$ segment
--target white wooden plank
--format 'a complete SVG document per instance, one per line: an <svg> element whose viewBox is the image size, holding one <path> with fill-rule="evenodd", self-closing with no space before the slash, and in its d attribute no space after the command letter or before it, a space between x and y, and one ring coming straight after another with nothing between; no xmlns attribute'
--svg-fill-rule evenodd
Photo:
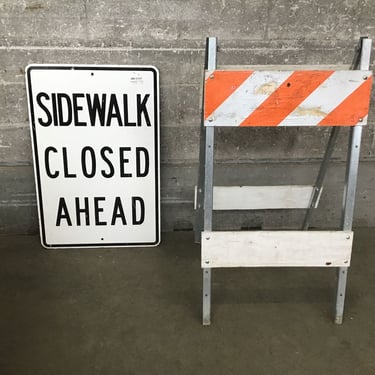
<svg viewBox="0 0 375 375"><path fill-rule="evenodd" d="M349 231L245 231L243 232L202 232L202 268L233 267L337 267L346 267L350 266L353 232Z"/></svg>
<svg viewBox="0 0 375 375"><path fill-rule="evenodd" d="M298 185L285 185L281 186L215 186L213 192L213 210L236 210L277 209L308 208L310 204L314 186Z"/></svg>

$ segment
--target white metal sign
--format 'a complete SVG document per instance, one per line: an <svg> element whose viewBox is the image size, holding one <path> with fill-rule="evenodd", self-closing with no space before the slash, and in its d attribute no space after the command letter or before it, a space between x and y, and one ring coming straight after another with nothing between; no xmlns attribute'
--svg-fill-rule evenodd
<svg viewBox="0 0 375 375"><path fill-rule="evenodd" d="M159 153L159 118L158 71L155 67L144 66L29 65L26 72L29 103L29 110L42 245L48 248L135 246L155 246L160 240Z"/></svg>

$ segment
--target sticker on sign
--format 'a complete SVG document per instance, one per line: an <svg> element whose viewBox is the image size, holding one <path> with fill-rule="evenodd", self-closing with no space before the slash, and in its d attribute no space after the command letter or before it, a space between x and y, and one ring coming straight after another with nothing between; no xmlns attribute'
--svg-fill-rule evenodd
<svg viewBox="0 0 375 375"><path fill-rule="evenodd" d="M155 246L160 242L159 111L159 84L157 68L150 66L49 65L29 65L26 70L26 77L40 228L41 242L47 248L138 246Z"/></svg>

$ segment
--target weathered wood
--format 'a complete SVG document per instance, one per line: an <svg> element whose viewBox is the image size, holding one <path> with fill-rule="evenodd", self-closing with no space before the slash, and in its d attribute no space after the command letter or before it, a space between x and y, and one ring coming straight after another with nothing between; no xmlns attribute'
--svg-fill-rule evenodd
<svg viewBox="0 0 375 375"><path fill-rule="evenodd" d="M309 207L314 187L312 186L284 185L286 186L215 186L213 192L213 210L247 210L270 209L278 209L307 208Z"/></svg>
<svg viewBox="0 0 375 375"><path fill-rule="evenodd" d="M202 248L202 268L233 267L329 267L349 266L350 262L353 237L353 232L335 231L246 231L242 232L203 232L201 240Z"/></svg>
<svg viewBox="0 0 375 375"><path fill-rule="evenodd" d="M206 72L204 113L205 121L205 126L286 126L343 126L366 125L368 116L372 82L372 72L367 70L360 71L352 70L274 70L270 68L266 70L216 70L212 72Z"/></svg>

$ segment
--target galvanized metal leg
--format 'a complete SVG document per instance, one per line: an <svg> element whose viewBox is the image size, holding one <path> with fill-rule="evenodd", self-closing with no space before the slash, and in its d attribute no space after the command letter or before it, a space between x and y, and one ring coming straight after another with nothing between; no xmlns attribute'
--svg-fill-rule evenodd
<svg viewBox="0 0 375 375"><path fill-rule="evenodd" d="M202 217L204 230L208 231L212 230L212 218L213 196L213 159L214 137L214 128L205 128L204 137L205 142L204 153L204 182L201 194L203 198L203 213ZM203 325L210 325L211 321L211 269L207 268L203 268L203 306L202 321Z"/></svg>
<svg viewBox="0 0 375 375"><path fill-rule="evenodd" d="M348 271L348 267L342 267L338 269L337 294L336 300L335 321L336 324L342 324L343 320L344 305L345 301L346 288Z"/></svg>
<svg viewBox="0 0 375 375"><path fill-rule="evenodd" d="M342 230L346 231L350 231L352 227L355 199L357 180L360 150L362 131L362 126L355 126L350 129L349 144L349 149L346 174L346 181L344 193L342 223ZM342 267L338 269L337 294L336 299L335 324L341 324L343 320L343 316L348 269L348 267Z"/></svg>
<svg viewBox="0 0 375 375"><path fill-rule="evenodd" d="M329 159L330 161L339 132L339 127L333 127L322 162L320 168L314 188L310 204L310 206L307 211L305 217L303 224L303 230L307 230L309 226L312 213L320 196L323 185L323 183L328 167Z"/></svg>
<svg viewBox="0 0 375 375"><path fill-rule="evenodd" d="M203 221L204 189L205 165L205 156L206 134L206 130L202 123L201 127L200 142L199 165L198 184L197 189L195 193L196 194L195 199L195 225L194 229L195 235L195 243L201 243L201 234L204 225Z"/></svg>
<svg viewBox="0 0 375 375"><path fill-rule="evenodd" d="M213 160L214 138L214 127L207 127L206 132L205 166L204 195L204 231L212 231L213 187ZM203 325L209 325L211 320L210 318L211 308L211 269L204 268L203 271Z"/></svg>
<svg viewBox="0 0 375 375"><path fill-rule="evenodd" d="M198 180L198 184L196 192L195 201L195 207L196 211L195 218L195 242L200 244L201 240L201 233L204 227L204 193L206 158L206 131L207 129L204 125L204 93L202 99L202 109L200 135L199 165ZM216 69L216 55L217 43L216 38L207 38L206 45L205 69L212 71Z"/></svg>
<svg viewBox="0 0 375 375"><path fill-rule="evenodd" d="M342 223L342 230L351 230L352 226L357 182L358 169L362 131L362 126L357 126L350 129L349 144L349 149L346 174L346 183L344 193ZM346 286L347 281L348 267L340 267L338 271L337 293L336 300L335 323L338 324L342 324L345 300ZM351 67L361 70L368 70L369 68L372 42L371 39L361 37L359 45L360 54L356 56Z"/></svg>
<svg viewBox="0 0 375 375"><path fill-rule="evenodd" d="M206 132L206 138L205 161L205 169L204 192L204 231L212 231L213 200L213 168L214 134L214 127L207 127Z"/></svg>
<svg viewBox="0 0 375 375"><path fill-rule="evenodd" d="M214 156L214 127L205 127L205 144L204 157L205 155L204 164L204 186L203 190L204 202L203 227L205 231L212 231L213 199L213 178ZM211 321L211 279L212 273L211 269L203 268L203 325L210 325ZM217 45L216 38L207 38L207 60L206 65L208 71L214 71L216 68L216 57Z"/></svg>
<svg viewBox="0 0 375 375"><path fill-rule="evenodd" d="M203 270L203 321L203 325L210 325L211 321L211 269L205 268Z"/></svg>

